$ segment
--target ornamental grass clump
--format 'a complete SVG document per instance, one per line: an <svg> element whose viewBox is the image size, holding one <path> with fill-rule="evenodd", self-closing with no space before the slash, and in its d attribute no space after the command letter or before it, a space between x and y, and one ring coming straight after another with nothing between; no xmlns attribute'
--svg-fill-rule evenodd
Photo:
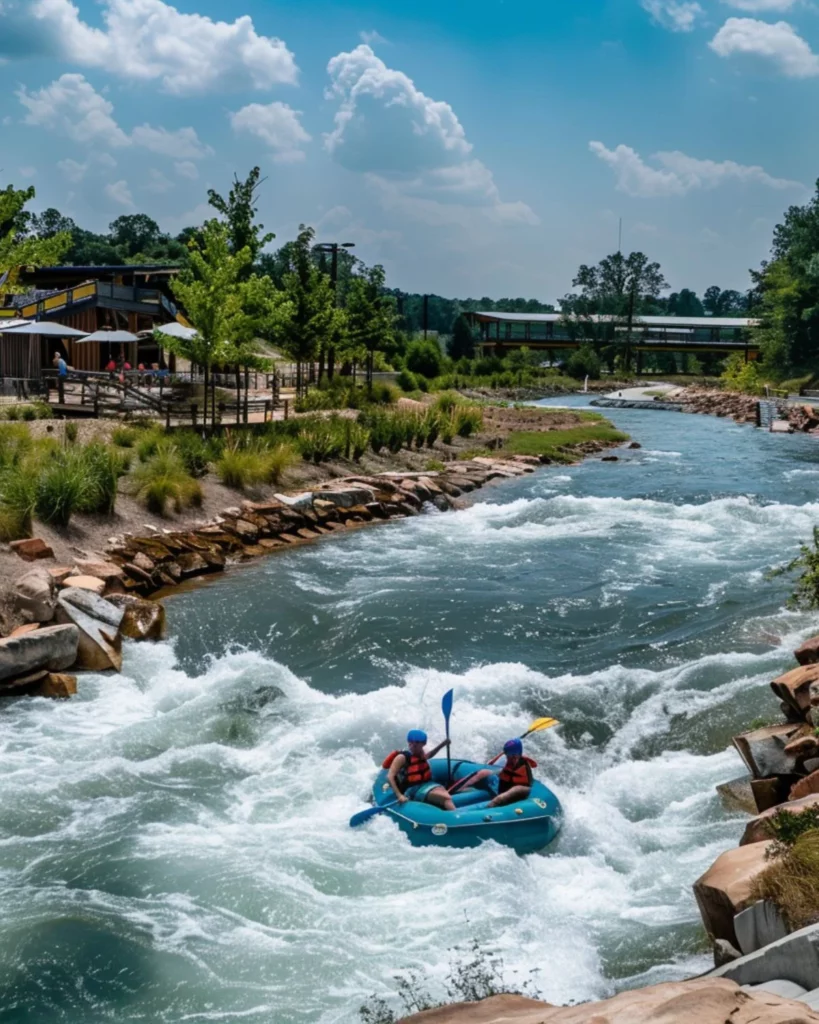
<svg viewBox="0 0 819 1024"><path fill-rule="evenodd" d="M343 421L336 417L325 419L317 419L305 421L297 439L297 447L306 461L312 461L317 464L343 455L346 439Z"/></svg>
<svg viewBox="0 0 819 1024"><path fill-rule="evenodd" d="M113 444L119 447L128 449L133 448L137 441L139 434L137 430L132 427L124 426L118 426L112 433L112 440Z"/></svg>
<svg viewBox="0 0 819 1024"><path fill-rule="evenodd" d="M167 440L164 431L160 428L155 426L142 432L135 445L138 458L143 463L147 462L155 456L159 450L160 446Z"/></svg>
<svg viewBox="0 0 819 1024"><path fill-rule="evenodd" d="M83 510L91 500L93 485L88 475L88 467L83 450L72 446L66 449L48 452L39 464L35 490L35 512L38 519L47 524L62 528L68 527L73 514Z"/></svg>
<svg viewBox="0 0 819 1024"><path fill-rule="evenodd" d="M30 536L36 496L36 477L25 462L8 465L0 471L0 541L7 542Z"/></svg>
<svg viewBox="0 0 819 1024"><path fill-rule="evenodd" d="M167 442L160 445L153 455L136 468L133 475L138 500L142 501L148 510L155 514L165 516L170 506L178 515L185 507L201 505L203 497L201 485L187 471L178 450Z"/></svg>
<svg viewBox="0 0 819 1024"><path fill-rule="evenodd" d="M460 437L467 438L478 432L481 428L483 423L483 414L479 407L466 405L458 406L453 412L452 417L452 424L454 432Z"/></svg>
<svg viewBox="0 0 819 1024"><path fill-rule="evenodd" d="M115 510L119 479L126 473L129 466L129 458L113 448L95 441L79 452L79 461L85 467L87 489L80 500L77 511L111 516Z"/></svg>
<svg viewBox="0 0 819 1024"><path fill-rule="evenodd" d="M771 863L752 883L749 899L753 901L767 899L774 903L783 913L791 930L796 930L819 920L819 830L814 819L813 827L796 835L791 842L776 841L771 851ZM789 815L799 819L803 815Z"/></svg>

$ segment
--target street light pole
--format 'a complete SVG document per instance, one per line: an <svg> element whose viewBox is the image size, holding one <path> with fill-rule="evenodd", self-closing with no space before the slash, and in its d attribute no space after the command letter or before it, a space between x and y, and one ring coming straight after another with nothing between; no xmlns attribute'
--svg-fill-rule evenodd
<svg viewBox="0 0 819 1024"><path fill-rule="evenodd" d="M338 254L340 248L350 249L355 247L355 243L333 243L317 243L314 248L319 252L331 254L330 280L334 295L334 305L337 305ZM328 379L332 380L334 375L335 353L334 347L330 344L327 348L327 371ZM323 371L323 358L321 361L319 377L321 378Z"/></svg>

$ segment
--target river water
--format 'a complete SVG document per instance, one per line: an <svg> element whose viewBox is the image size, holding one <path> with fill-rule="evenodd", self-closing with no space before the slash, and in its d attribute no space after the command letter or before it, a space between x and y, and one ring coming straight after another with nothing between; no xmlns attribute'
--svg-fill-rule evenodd
<svg viewBox="0 0 819 1024"><path fill-rule="evenodd" d="M0 717L0 1022L87 1024L105 1021L353 1022L362 999L373 992L390 997L395 972L416 967L440 998L453 947L477 937L502 956L508 980L533 983L553 1003L602 997L622 987L685 976L708 966L690 883L739 835L741 821L722 809L713 786L742 772L728 745L732 733L778 711L767 682L791 663L791 648L812 629L809 616L783 611L787 581L766 582L765 569L791 556L819 519L819 446L813 438L776 436L705 416L611 410L611 419L644 446L612 464L595 460L486 489L470 509L387 524L260 561L216 583L168 600L171 636L164 644L128 646L121 677L86 676L71 703L24 700L3 705ZM453 739L458 756L487 757L541 714L559 717L563 727L532 738L528 749L567 810L564 832L548 853L523 858L492 844L475 851L413 849L385 818L353 832L346 821L364 802L377 764L414 725L441 736L440 695L454 686Z"/></svg>

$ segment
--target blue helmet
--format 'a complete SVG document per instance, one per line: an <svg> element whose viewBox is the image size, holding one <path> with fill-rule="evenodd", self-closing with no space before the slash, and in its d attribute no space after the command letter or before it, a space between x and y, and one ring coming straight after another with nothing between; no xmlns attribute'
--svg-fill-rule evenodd
<svg viewBox="0 0 819 1024"><path fill-rule="evenodd" d="M427 735L423 730L413 729L409 731L407 738L407 742L414 742L427 743Z"/></svg>
<svg viewBox="0 0 819 1024"><path fill-rule="evenodd" d="M504 752L508 755L521 756L523 752L523 745L521 739L515 738L507 741L504 745Z"/></svg>

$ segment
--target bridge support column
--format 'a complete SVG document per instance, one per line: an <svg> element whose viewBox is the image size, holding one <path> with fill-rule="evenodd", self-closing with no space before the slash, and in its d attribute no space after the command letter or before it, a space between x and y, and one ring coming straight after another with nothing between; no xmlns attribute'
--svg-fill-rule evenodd
<svg viewBox="0 0 819 1024"><path fill-rule="evenodd" d="M642 350L638 349L636 353L636 372L639 377L642 373Z"/></svg>

